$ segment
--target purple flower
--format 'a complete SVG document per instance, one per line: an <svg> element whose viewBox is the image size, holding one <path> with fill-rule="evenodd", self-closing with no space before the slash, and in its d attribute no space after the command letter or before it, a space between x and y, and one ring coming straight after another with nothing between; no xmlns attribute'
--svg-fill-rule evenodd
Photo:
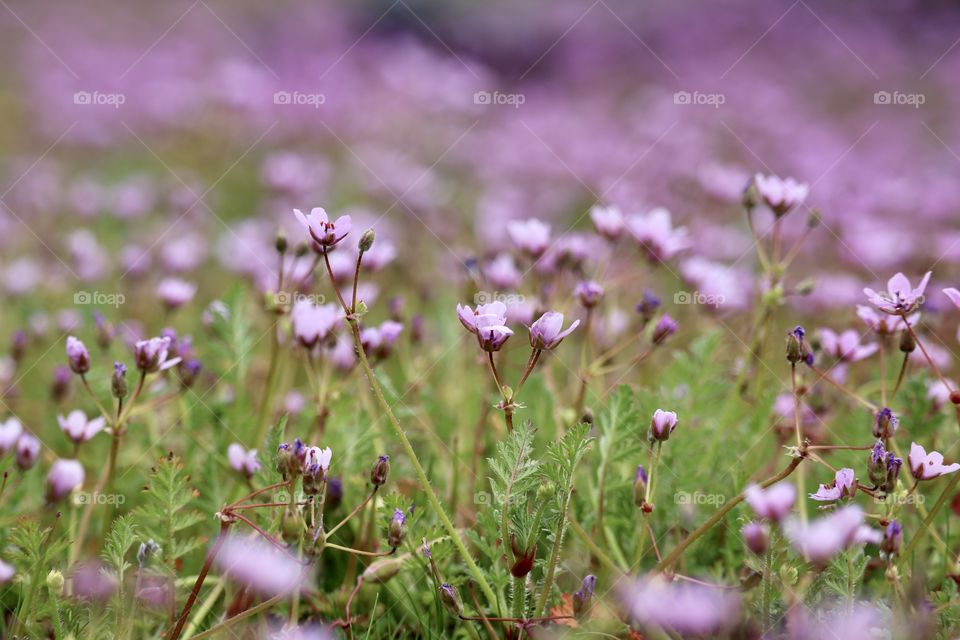
<svg viewBox="0 0 960 640"><path fill-rule="evenodd" d="M653 316L656 311L661 305L661 301L654 293L649 290L646 290L643 295L641 302L636 305L636 311L641 314L644 321L649 321Z"/></svg>
<svg viewBox="0 0 960 640"><path fill-rule="evenodd" d="M257 456L257 449L246 450L240 443L233 443L228 446L227 453L228 460L230 465L234 470L248 478L252 477L260 470L261 466Z"/></svg>
<svg viewBox="0 0 960 640"><path fill-rule="evenodd" d="M874 541L876 538L872 529L863 525L863 510L857 505L849 505L806 525L794 520L785 523L784 531L794 548L809 561L822 566L838 553L848 547L855 544Z"/></svg>
<svg viewBox="0 0 960 640"><path fill-rule="evenodd" d="M878 292L866 287L864 291L870 302L879 310L890 315L904 315L913 312L923 300L924 292L932 273L928 271L916 288L912 288L910 282L902 273L898 273L891 277L888 283L886 292Z"/></svg>
<svg viewBox="0 0 960 640"><path fill-rule="evenodd" d="M597 579L595 575L589 574L582 580L580 589L572 594L572 605L574 616L578 619L587 618L591 610L592 600L595 590Z"/></svg>
<svg viewBox="0 0 960 640"><path fill-rule="evenodd" d="M316 305L305 299L300 299L293 306L290 314L294 337L305 347L311 349L319 343L327 340L340 325L343 319L340 307L333 303L322 305Z"/></svg>
<svg viewBox="0 0 960 640"><path fill-rule="evenodd" d="M13 415L4 422L0 422L0 455L4 454L11 450L21 436L24 430L21 421Z"/></svg>
<svg viewBox="0 0 960 640"><path fill-rule="evenodd" d="M910 452L908 456L908 461L913 477L918 480L930 480L960 470L960 463L955 463L947 465L943 464L944 460L943 455L937 451L932 451L928 454L922 446L914 442L911 446Z"/></svg>
<svg viewBox="0 0 960 640"><path fill-rule="evenodd" d="M469 331L477 335L481 347L485 350L491 352L498 351L513 333L506 325L506 306L501 301L495 301L487 304L479 305L475 311L468 306L458 304L457 313L462 325Z"/></svg>
<svg viewBox="0 0 960 640"><path fill-rule="evenodd" d="M679 327L679 323L666 313L660 319L653 330L652 339L653 343L658 345L663 343L666 339L675 333Z"/></svg>
<svg viewBox="0 0 960 640"><path fill-rule="evenodd" d="M649 214L631 216L627 221L627 228L635 240L646 252L652 261L664 261L690 246L687 229L683 227L673 229L670 212L664 208L655 208Z"/></svg>
<svg viewBox="0 0 960 640"><path fill-rule="evenodd" d="M166 278L159 283L156 290L156 295L163 303L170 310L176 309L191 301L196 293L197 285L190 283L178 278Z"/></svg>
<svg viewBox="0 0 960 640"><path fill-rule="evenodd" d="M776 176L764 176L758 173L754 177L754 183L760 196L768 207L778 216L784 215L795 207L803 203L809 192L808 184L798 182L792 178L782 179Z"/></svg>
<svg viewBox="0 0 960 640"><path fill-rule="evenodd" d="M118 585L117 576L98 560L92 560L80 564L73 572L71 577L74 595L81 600L101 602L107 602L114 594Z"/></svg>
<svg viewBox="0 0 960 640"><path fill-rule="evenodd" d="M67 436L70 440L76 444L80 444L90 440L105 427L106 423L105 418L100 417L90 420L82 410L74 410L68 414L66 418L61 415L57 415L57 420L61 429Z"/></svg>
<svg viewBox="0 0 960 640"><path fill-rule="evenodd" d="M829 329L819 329L820 344L824 352L844 362L855 362L870 356L878 350L878 345L874 343L864 345L860 344L861 336L856 330L849 329L839 334Z"/></svg>
<svg viewBox="0 0 960 640"><path fill-rule="evenodd" d="M700 636L719 637L724 636L739 622L741 614L741 600L735 593L722 589L716 589L698 584L671 582L660 576L648 576L635 581L620 590L620 597L632 619L642 627L654 630L671 630L681 636Z"/></svg>
<svg viewBox="0 0 960 640"><path fill-rule="evenodd" d="M550 350L554 348L579 325L580 320L575 320L567 329L562 331L564 317L562 313L549 310L529 327L530 340L531 348L539 350Z"/></svg>
<svg viewBox="0 0 960 640"><path fill-rule="evenodd" d="M758 517L777 522L783 519L792 509L796 496L796 486L789 482L779 482L764 490L755 484L748 486L744 492L745 498Z"/></svg>
<svg viewBox="0 0 960 640"><path fill-rule="evenodd" d="M7 563L0 560L0 584L5 584L10 582L16 574L15 568L11 565Z"/></svg>
<svg viewBox="0 0 960 640"><path fill-rule="evenodd" d="M153 373L163 371L176 365L181 361L179 357L168 359L168 355L171 345L171 339L168 335L163 337L155 337L148 340L139 340L135 343L134 350L136 366L143 373Z"/></svg>
<svg viewBox="0 0 960 640"><path fill-rule="evenodd" d="M821 484L817 492L808 496L816 501L833 501L838 500L843 497L852 496L855 483L855 475L853 469L847 468L843 468L836 472L834 482L827 484Z"/></svg>
<svg viewBox="0 0 960 640"><path fill-rule="evenodd" d="M82 341L73 336L68 336L66 344L66 354L68 358L70 367L73 372L79 374L84 374L90 370L90 356L89 352Z"/></svg>
<svg viewBox="0 0 960 640"><path fill-rule="evenodd" d="M295 215L302 225L307 229L317 248L324 252L331 248L338 243L350 232L352 224L350 215L340 216L334 223L330 221L325 210L320 207L314 207L309 214L304 214L298 209L293 210Z"/></svg>
<svg viewBox="0 0 960 640"><path fill-rule="evenodd" d="M580 281L575 287L574 294L578 299L581 305L587 308L591 308L597 305L604 294L604 289L599 283L592 281Z"/></svg>
<svg viewBox="0 0 960 640"><path fill-rule="evenodd" d="M543 255L549 245L551 232L550 226L537 219L531 218L525 221L510 221L507 226L507 231L512 241L518 248L534 258L538 258Z"/></svg>
<svg viewBox="0 0 960 640"><path fill-rule="evenodd" d="M264 596L275 596L290 593L303 583L307 573L304 567L291 555L268 543L258 536L252 537L242 537L238 535L230 535L224 541L215 559L217 566L231 579Z"/></svg>
<svg viewBox="0 0 960 640"><path fill-rule="evenodd" d="M617 240L622 234L625 227L625 223L623 215L620 209L615 206L605 206L597 204L590 209L590 217L597 232L604 237L612 241Z"/></svg>
<svg viewBox="0 0 960 640"><path fill-rule="evenodd" d="M651 420L648 435L649 440L654 441L666 441L678 424L678 418L676 413L671 411L665 411L661 409L656 409Z"/></svg>
<svg viewBox="0 0 960 640"><path fill-rule="evenodd" d="M48 472L46 497L48 502L56 502L67 496L74 490L83 484L85 476L83 467L79 461L68 459L58 459L53 464Z"/></svg>
<svg viewBox="0 0 960 640"><path fill-rule="evenodd" d="M522 275L516 266L513 257L507 253L502 253L497 256L483 268L483 274L492 285L500 289L513 289L521 282Z"/></svg>
<svg viewBox="0 0 960 640"><path fill-rule="evenodd" d="M397 322L390 320L386 320L377 327L368 327L363 329L361 333L361 342L366 355L380 358L387 357L390 353L393 346L399 338L404 327L402 323Z"/></svg>
<svg viewBox="0 0 960 640"><path fill-rule="evenodd" d="M315 478L321 478L325 477L331 463L332 455L332 451L329 447L321 449L320 447L312 446L305 450L303 465L303 475Z"/></svg>
<svg viewBox="0 0 960 640"><path fill-rule="evenodd" d="M950 300L958 308L960 308L960 290L951 287L943 289L942 291Z"/></svg>
<svg viewBox="0 0 960 640"><path fill-rule="evenodd" d="M741 532L745 544L750 551L758 555L762 555L767 551L769 540L769 531L767 526L757 522L749 522L742 527Z"/></svg>
<svg viewBox="0 0 960 640"><path fill-rule="evenodd" d="M16 442L16 464L21 470L26 471L34 466L39 457L41 449L41 443L38 438L29 433L24 432Z"/></svg>

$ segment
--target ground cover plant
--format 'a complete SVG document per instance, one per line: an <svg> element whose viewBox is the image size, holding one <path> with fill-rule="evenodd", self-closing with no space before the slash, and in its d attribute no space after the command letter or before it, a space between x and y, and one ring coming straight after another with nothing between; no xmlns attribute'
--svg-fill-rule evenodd
<svg viewBox="0 0 960 640"><path fill-rule="evenodd" d="M880 10L815 3L492 3L221 3L200 1L145 8L113 3L2 5L1 46L15 64L3 72L0 216L0 334L0 635L4 638L909 638L953 638L960 634L960 572L956 520L960 514L960 387L956 380L960 293L955 81L960 14L950 4L901 2Z"/></svg>

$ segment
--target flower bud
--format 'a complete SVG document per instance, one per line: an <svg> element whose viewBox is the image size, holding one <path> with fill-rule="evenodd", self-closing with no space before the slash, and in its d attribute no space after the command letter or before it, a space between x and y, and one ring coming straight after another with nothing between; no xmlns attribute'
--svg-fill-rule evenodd
<svg viewBox="0 0 960 640"><path fill-rule="evenodd" d="M277 471L285 479L296 476L300 469L300 466L295 459L293 448L289 443L282 443L278 446L277 457Z"/></svg>
<svg viewBox="0 0 960 640"><path fill-rule="evenodd" d="M652 341L654 345L659 345L676 332L680 324L665 313L660 319L654 329L652 336Z"/></svg>
<svg viewBox="0 0 960 640"><path fill-rule="evenodd" d="M795 289L798 294L804 296L810 295L814 290L816 286L816 280L809 278L803 280L796 285Z"/></svg>
<svg viewBox="0 0 960 640"><path fill-rule="evenodd" d="M888 493L892 493L896 488L899 474L903 463L903 459L895 456L892 452L887 452L887 473L885 483L883 488Z"/></svg>
<svg viewBox="0 0 960 640"><path fill-rule="evenodd" d="M811 359L812 355L805 339L805 331L801 326L797 326L787 335L786 358L792 365L802 361L806 362Z"/></svg>
<svg viewBox="0 0 960 640"><path fill-rule="evenodd" d="M444 583L440 586L439 593L440 601L452 614L458 617L462 616L463 612L463 605L458 592L456 588L448 583Z"/></svg>
<svg viewBox="0 0 960 640"><path fill-rule="evenodd" d="M884 447L882 441L878 440L871 452L870 459L868 466L869 478L875 487L884 487L887 474L886 452Z"/></svg>
<svg viewBox="0 0 960 640"><path fill-rule="evenodd" d="M86 373L90 370L90 356L89 352L82 341L73 336L68 336L66 346L66 352L70 368L74 373L82 375Z"/></svg>
<svg viewBox="0 0 960 640"><path fill-rule="evenodd" d="M403 557L390 557L380 559L369 565L361 576L361 580L366 583L379 584L383 584L399 574L405 561Z"/></svg>
<svg viewBox="0 0 960 640"><path fill-rule="evenodd" d="M140 543L137 555L138 563L141 569L147 564L151 557L160 551L161 547L151 538L144 543Z"/></svg>
<svg viewBox="0 0 960 640"><path fill-rule="evenodd" d="M902 540L902 525L895 519L890 521L883 533L883 538L880 545L880 550L889 557L895 556L899 551Z"/></svg>
<svg viewBox="0 0 960 640"><path fill-rule="evenodd" d="M126 379L127 368L126 365L120 362L115 362L114 367L114 373L111 382L111 387L114 398L121 399L126 397L128 393L128 387Z"/></svg>
<svg viewBox="0 0 960 640"><path fill-rule="evenodd" d="M282 539L289 544L295 544L300 540L302 535L306 529L306 525L303 517L298 508L287 505L281 517L280 528Z"/></svg>
<svg viewBox="0 0 960 640"><path fill-rule="evenodd" d="M301 242L296 245L294 252L295 257L300 258L304 256L308 253L310 249L310 245L306 242Z"/></svg>
<svg viewBox="0 0 960 640"><path fill-rule="evenodd" d="M390 547L395 549L401 545L406 533L406 525L407 519L405 514L402 509L397 508L394 512L393 516L388 526L388 532L387 541Z"/></svg>
<svg viewBox="0 0 960 640"><path fill-rule="evenodd" d="M39 458L41 448L41 444L38 438L29 433L23 433L18 439L16 443L16 464L21 471L26 471L33 467Z"/></svg>
<svg viewBox="0 0 960 640"><path fill-rule="evenodd" d="M53 380L51 384L50 391L52 399L56 402L60 402L64 401L69 393L70 387L70 382L72 374L68 368L62 365L57 365L54 370L53 375Z"/></svg>
<svg viewBox="0 0 960 640"><path fill-rule="evenodd" d="M573 593L572 600L572 606L575 617L579 620L585 619L589 617L592 609L592 600L597 580L596 575L588 574L582 581L580 590Z"/></svg>
<svg viewBox="0 0 960 640"><path fill-rule="evenodd" d="M285 234L281 228L277 233L275 240L275 247L278 253L285 254L288 248L288 242Z"/></svg>
<svg viewBox="0 0 960 640"><path fill-rule="evenodd" d="M317 526L308 531L310 538L310 543L307 545L305 550L308 555L313 558L318 558L322 553L326 544L326 534L322 526Z"/></svg>
<svg viewBox="0 0 960 640"><path fill-rule="evenodd" d="M12 357L17 363L21 362L26 354L27 349L29 345L29 338L27 333L21 329L13 333L11 340L10 352Z"/></svg>
<svg viewBox="0 0 960 640"><path fill-rule="evenodd" d="M661 305L661 301L651 290L646 290L643 295L641 302L636 305L636 310L641 316L644 322L645 323L649 322Z"/></svg>
<svg viewBox="0 0 960 640"><path fill-rule="evenodd" d="M678 421L677 414L674 412L657 409L652 417L648 434L648 438L651 443L657 441L662 442L668 440L672 432L676 428Z"/></svg>
<svg viewBox="0 0 960 640"><path fill-rule="evenodd" d="M54 503L68 496L76 489L83 485L85 474L82 464L78 460L59 459L53 463L47 476L46 498L49 503Z"/></svg>
<svg viewBox="0 0 960 640"><path fill-rule="evenodd" d="M750 551L759 556L761 556L766 553L769 542L769 536L767 528L757 522L748 522L741 530L745 545Z"/></svg>
<svg viewBox="0 0 960 640"><path fill-rule="evenodd" d="M516 536L511 536L511 549L514 557L514 561L510 569L511 575L517 578L523 578L532 571L536 555L537 547L535 543L528 549L524 549L517 543Z"/></svg>
<svg viewBox="0 0 960 640"><path fill-rule="evenodd" d="M371 471L370 480L373 485L378 487L384 485L387 481L390 469L389 456L387 455L380 455L377 461L374 465Z"/></svg>
<svg viewBox="0 0 960 640"><path fill-rule="evenodd" d="M361 236L358 245L359 250L361 254L370 250L374 244L375 238L375 231L371 228L365 231Z"/></svg>
<svg viewBox="0 0 960 640"><path fill-rule="evenodd" d="M62 573L55 569L49 572L46 577L46 584L51 593L58 595L62 595L65 581Z"/></svg>
<svg viewBox="0 0 960 640"><path fill-rule="evenodd" d="M900 337L899 350L904 353L909 354L916 350L916 341L912 332L908 331L902 331Z"/></svg>
<svg viewBox="0 0 960 640"><path fill-rule="evenodd" d="M893 413L891 409L884 407L878 411L875 417L875 421L873 427L873 437L887 439L893 436L899 425L899 421Z"/></svg>
<svg viewBox="0 0 960 640"><path fill-rule="evenodd" d="M643 465L638 465L636 470L634 484L633 482L634 502L637 507L642 507L645 501L648 479L648 475Z"/></svg>

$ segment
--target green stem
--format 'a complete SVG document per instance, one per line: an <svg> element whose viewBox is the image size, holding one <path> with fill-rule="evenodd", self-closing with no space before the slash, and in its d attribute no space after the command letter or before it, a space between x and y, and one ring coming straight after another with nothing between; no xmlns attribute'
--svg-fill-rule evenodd
<svg viewBox="0 0 960 640"><path fill-rule="evenodd" d="M526 593L525 578L513 576L512 581L512 615L516 618L523 619L525 615Z"/></svg>
<svg viewBox="0 0 960 640"><path fill-rule="evenodd" d="M254 442L254 446L259 446L265 439L269 426L269 421L268 419L272 401L278 368L279 358L279 340L276 323L271 328L271 347L269 365L267 377L265 385L264 395L262 400L257 423L258 427L257 436Z"/></svg>
<svg viewBox="0 0 960 640"><path fill-rule="evenodd" d="M539 600L534 611L534 615L544 615L550 592L552 588L556 569L558 563L563 541L567 511L569 507L571 492L567 491L562 506L559 527L555 539L543 585Z"/></svg>
<svg viewBox="0 0 960 640"><path fill-rule="evenodd" d="M417 456L398 419L384 396L378 381L365 355L360 338L359 326L356 318L352 317L348 319L353 331L355 345L361 365L377 400L386 415L401 445L412 464L422 489L426 494L432 509L453 542L471 574L490 604L495 606L497 599L484 575L473 559L431 487L430 482Z"/></svg>
<svg viewBox="0 0 960 640"><path fill-rule="evenodd" d="M720 508L702 525L683 540L655 567L655 571L662 572L670 568L692 544L713 528L717 524L735 507L746 498L742 492L726 503ZM804 455L791 459L790 464L777 474L759 483L760 487L765 488L788 477L803 461Z"/></svg>

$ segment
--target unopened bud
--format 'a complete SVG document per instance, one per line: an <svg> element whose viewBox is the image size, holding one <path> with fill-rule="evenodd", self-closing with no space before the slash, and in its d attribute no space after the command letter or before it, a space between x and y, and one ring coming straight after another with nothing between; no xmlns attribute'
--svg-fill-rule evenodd
<svg viewBox="0 0 960 640"><path fill-rule="evenodd" d="M407 519L405 513L399 508L394 510L394 513L388 526L388 533L387 540L390 547L395 548L399 547L402 543L406 533L406 525Z"/></svg>
<svg viewBox="0 0 960 640"><path fill-rule="evenodd" d="M360 253L365 253L371 249L375 240L375 233L372 228L366 230L362 235L359 241L358 245Z"/></svg>
<svg viewBox="0 0 960 640"><path fill-rule="evenodd" d="M572 597L572 606L575 617L579 620L589 618L592 607L592 600L596 585L597 579L594 575L587 575L582 581L580 590L576 591Z"/></svg>
<svg viewBox="0 0 960 640"><path fill-rule="evenodd" d="M795 364L799 362L806 362L809 358L811 353L805 339L805 330L800 326L796 326L794 330L787 334L786 349L786 358L791 364Z"/></svg>
<svg viewBox="0 0 960 640"><path fill-rule="evenodd" d="M302 242L297 244L294 250L294 255L299 258L302 257L308 253L310 249L310 245L306 242Z"/></svg>
<svg viewBox="0 0 960 640"><path fill-rule="evenodd" d="M296 507L286 506L281 517L280 527L282 539L289 544L295 544L300 540L306 526L303 516Z"/></svg>
<svg viewBox="0 0 960 640"><path fill-rule="evenodd" d="M811 229L816 228L821 222L822 217L821 212L817 209L813 209L808 217L807 222L807 227Z"/></svg>
<svg viewBox="0 0 960 640"><path fill-rule="evenodd" d="M120 362L115 362L114 367L114 373L111 382L111 387L114 398L121 399L127 397L128 389L126 378L127 366Z"/></svg>
<svg viewBox="0 0 960 640"><path fill-rule="evenodd" d="M642 507L645 501L648 479L648 475L645 469L642 465L638 465L636 470L634 484L633 482L634 502L637 507Z"/></svg>
<svg viewBox="0 0 960 640"><path fill-rule="evenodd" d="M377 584L383 584L398 575L404 563L404 558L398 557L389 557L380 559L368 566L361 576L362 582Z"/></svg>
<svg viewBox="0 0 960 640"><path fill-rule="evenodd" d="M58 570L53 569L46 575L46 584L49 590L56 595L62 595L65 580L63 574Z"/></svg>
<svg viewBox="0 0 960 640"><path fill-rule="evenodd" d="M899 420L893 413L891 409L884 407L878 411L875 417L875 421L873 427L873 434L875 438L881 438L886 439L892 437L899 425Z"/></svg>
<svg viewBox="0 0 960 640"><path fill-rule="evenodd" d="M745 545L750 551L759 556L761 556L766 553L769 542L769 535L766 528L762 524L755 522L748 522L741 530Z"/></svg>
<svg viewBox="0 0 960 640"><path fill-rule="evenodd" d="M462 616L463 612L463 605L458 592L456 588L448 583L444 583L440 586L439 593L440 601L452 614L458 617Z"/></svg>
<svg viewBox="0 0 960 640"><path fill-rule="evenodd" d="M387 481L390 469L389 456L387 455L380 455L377 461L372 468L370 478L371 483L375 486L383 486Z"/></svg>
<svg viewBox="0 0 960 640"><path fill-rule="evenodd" d="M917 347L913 333L909 331L902 331L901 333L899 347L900 351L907 354L912 353Z"/></svg>
<svg viewBox="0 0 960 640"><path fill-rule="evenodd" d="M278 253L285 254L288 248L288 242L285 234L282 230L278 230L275 240L275 247Z"/></svg>
<svg viewBox="0 0 960 640"><path fill-rule="evenodd" d="M816 280L811 278L803 280L796 285L796 292L800 295L806 296L811 294L814 290L816 286Z"/></svg>
<svg viewBox="0 0 960 640"><path fill-rule="evenodd" d="M514 561L510 569L511 575L518 578L522 578L529 574L533 567L536 555L537 548L535 543L528 549L524 549L518 544L515 536L511 536L511 548L514 557Z"/></svg>

